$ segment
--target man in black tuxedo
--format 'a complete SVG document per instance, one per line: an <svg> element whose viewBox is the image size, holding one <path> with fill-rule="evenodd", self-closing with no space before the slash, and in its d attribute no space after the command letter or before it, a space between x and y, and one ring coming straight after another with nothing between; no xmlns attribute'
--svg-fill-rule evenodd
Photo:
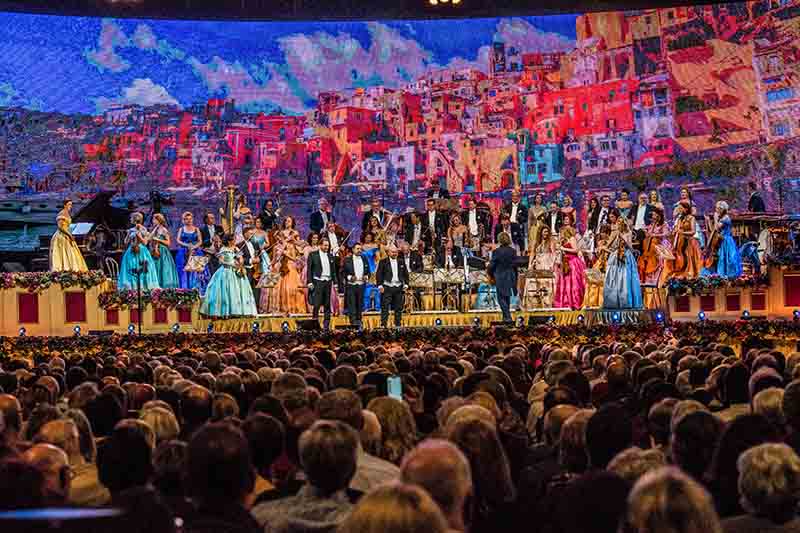
<svg viewBox="0 0 800 533"><path fill-rule="evenodd" d="M322 237L322 230L327 227L329 222L334 222L335 218L333 217L329 203L325 198L321 198L318 202L318 209L311 214L309 226L311 231L316 233Z"/></svg>
<svg viewBox="0 0 800 533"><path fill-rule="evenodd" d="M525 249L524 240L524 231L527 227L527 208L521 202L521 196L518 190L512 191L511 200L503 205L502 212L507 214L511 223L512 233L512 242L517 245L520 250Z"/></svg>
<svg viewBox="0 0 800 533"><path fill-rule="evenodd" d="M222 236L223 232L223 228L215 223L215 216L212 212L207 212L204 217L204 224L200 229L201 239L202 243L201 247L205 249L211 247L215 235L219 235Z"/></svg>
<svg viewBox="0 0 800 533"><path fill-rule="evenodd" d="M442 189L440 183L438 179L433 181L427 193L427 198L435 199L446 198L450 198L450 192L446 189Z"/></svg>
<svg viewBox="0 0 800 533"><path fill-rule="evenodd" d="M239 249L242 254L246 273L254 295L255 301L259 303L260 289L256 287L257 283L253 272L260 262L260 251L252 240L255 230L252 226L245 226L243 230L244 241L240 244Z"/></svg>
<svg viewBox="0 0 800 533"><path fill-rule="evenodd" d="M369 210L365 211L362 217L362 232L367 231L369 224L371 218L376 217L381 225L381 226L385 226L388 221L389 214L382 206L381 199L376 197L371 200Z"/></svg>
<svg viewBox="0 0 800 533"><path fill-rule="evenodd" d="M264 230L268 231L276 225L280 210L274 209L274 203L272 199L266 199L262 212L259 215Z"/></svg>
<svg viewBox="0 0 800 533"><path fill-rule="evenodd" d="M502 233L506 233L510 236L512 236L513 229L509 218L506 213L501 213L499 222L494 229L494 242L499 244L499 235Z"/></svg>
<svg viewBox="0 0 800 533"><path fill-rule="evenodd" d="M467 227L469 234L473 240L476 238L480 237L480 228L482 225L485 231L491 231L491 214L485 210L477 208L477 203L474 198L469 198L466 210L462 211L461 216L462 221Z"/></svg>
<svg viewBox="0 0 800 533"><path fill-rule="evenodd" d="M312 318L318 320L320 307L324 308L323 329L330 330L332 284L338 285L337 270L335 259L329 252L330 246L327 240L321 240L319 250L311 253L307 260L308 288L313 309Z"/></svg>
<svg viewBox="0 0 800 533"><path fill-rule="evenodd" d="M556 201L550 201L548 211L545 216L545 225L550 229L551 235L555 236L558 235L563 224L563 216Z"/></svg>
<svg viewBox="0 0 800 533"><path fill-rule="evenodd" d="M346 258L343 265L342 274L345 285L345 298L348 316L351 325L362 327L362 315L364 298L365 284L370 274L370 267L368 262L361 256L362 248L361 244L357 242L353 245L352 254Z"/></svg>
<svg viewBox="0 0 800 533"><path fill-rule="evenodd" d="M423 271L423 259L421 254L417 250L412 248L407 241L402 241L400 244L400 257L409 273L418 273Z"/></svg>
<svg viewBox="0 0 800 533"><path fill-rule="evenodd" d="M400 327L402 323L402 315L404 304L404 290L408 287L409 277L404 262L400 260L397 246L391 245L388 249L388 256L380 261L376 273L376 280L381 296L381 327L387 327L390 307L394 312L394 321L395 327Z"/></svg>
<svg viewBox="0 0 800 533"><path fill-rule="evenodd" d="M635 247L640 253L647 227L650 223L652 214L654 207L649 204L647 194L643 192L638 195L638 204L632 208L629 214L629 218L630 224L634 231L635 237Z"/></svg>
<svg viewBox="0 0 800 533"><path fill-rule="evenodd" d="M499 242L500 246L492 253L492 258L488 270L489 277L494 277L498 301L502 314L502 318L504 322L511 322L513 321L510 311L510 299L516 293L517 281L517 272L514 262L517 256L516 252L511 246L511 240L507 233L501 233L499 237Z"/></svg>
<svg viewBox="0 0 800 533"><path fill-rule="evenodd" d="M424 241L425 236L424 233L424 226L420 214L415 211L409 213L404 224L404 240L411 245L414 250L418 249L419 243Z"/></svg>
<svg viewBox="0 0 800 533"><path fill-rule="evenodd" d="M463 254L460 248L452 246L452 244L449 240L445 245L440 254L436 254L436 263L439 268L454 269L463 268Z"/></svg>
<svg viewBox="0 0 800 533"><path fill-rule="evenodd" d="M423 232L425 243L427 253L435 252L441 250L442 237L446 235L446 227L447 221L445 215L437 210L436 204L436 200L430 198L426 200L426 211L422 217Z"/></svg>
<svg viewBox="0 0 800 533"><path fill-rule="evenodd" d="M748 183L748 187L751 193L748 203L748 212L765 212L766 208L765 203L760 193L757 189L756 183L752 181Z"/></svg>
<svg viewBox="0 0 800 533"><path fill-rule="evenodd" d="M610 197L606 195L602 195L600 202L601 206L599 210L596 211L597 215L596 221L593 227L595 228L595 233L598 233L603 226L607 224L608 220L608 215L611 209L610 202Z"/></svg>

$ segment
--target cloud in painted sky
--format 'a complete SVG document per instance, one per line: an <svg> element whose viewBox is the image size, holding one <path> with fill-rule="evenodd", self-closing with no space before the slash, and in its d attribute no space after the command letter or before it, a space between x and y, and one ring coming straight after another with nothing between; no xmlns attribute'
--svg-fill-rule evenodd
<svg viewBox="0 0 800 533"><path fill-rule="evenodd" d="M149 78L138 78L133 80L132 84L123 90L120 96L112 98L100 97L95 99L95 105L98 111L102 111L107 109L116 105L135 104L143 106L150 106L160 104L166 104L179 105L179 103L174 97L170 95L166 88L160 85L155 83Z"/></svg>
<svg viewBox="0 0 800 533"><path fill-rule="evenodd" d="M123 30L115 22L108 20L103 20L100 34L98 38L97 49L85 51L85 56L89 62L96 66L100 71L107 70L116 73L122 72L130 68L130 63L117 54L117 48L129 46L129 41Z"/></svg>

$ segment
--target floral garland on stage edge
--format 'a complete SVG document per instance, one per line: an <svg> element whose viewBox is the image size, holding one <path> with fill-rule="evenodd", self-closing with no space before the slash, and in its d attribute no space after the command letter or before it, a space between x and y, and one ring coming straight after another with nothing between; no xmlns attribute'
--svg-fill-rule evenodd
<svg viewBox="0 0 800 533"><path fill-rule="evenodd" d="M164 289L143 290L141 294L142 306L152 305L158 308L190 308L201 299L199 292L195 289L168 288ZM122 291L109 291L101 293L98 297L98 303L101 308L108 309L136 308L138 304L138 292L134 290L124 290Z"/></svg>
<svg viewBox="0 0 800 533"><path fill-rule="evenodd" d="M102 284L109 280L103 271L99 270L89 271L68 271L46 272L16 272L0 274L0 290L4 289L23 288L32 293L41 293L54 284L58 284L64 289L75 287L80 287L87 290Z"/></svg>
<svg viewBox="0 0 800 533"><path fill-rule="evenodd" d="M716 275L704 276L692 279L672 279L667 282L667 287L669 294L673 296L692 295L697 295L710 292L722 288L742 288L765 287L769 285L769 279L767 274L759 276L750 274L731 279Z"/></svg>

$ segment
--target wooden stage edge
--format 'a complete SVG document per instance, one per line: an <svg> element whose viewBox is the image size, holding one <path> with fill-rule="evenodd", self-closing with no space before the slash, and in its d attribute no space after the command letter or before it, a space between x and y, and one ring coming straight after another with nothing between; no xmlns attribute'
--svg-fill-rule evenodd
<svg viewBox="0 0 800 533"><path fill-rule="evenodd" d="M522 318L524 325L552 323L559 325L572 325L582 322L586 325L605 324L630 324L651 323L664 318L664 312L649 310L610 310L588 309L575 311L560 309L541 309L533 311L520 311L512 313L515 323ZM296 331L303 326L303 321L311 321L311 315L306 314L289 316L266 315L244 318L222 319L211 319L201 318L193 323L194 332L210 333L245 333L257 330L261 332L282 332L285 326L290 331ZM492 323L502 321L501 313L494 311L473 311L469 312L447 311L427 311L404 314L402 324L404 328L453 327L490 327ZM375 312L363 314L362 320L364 329L380 328L380 314ZM348 317L342 316L331 317L331 329L349 325ZM394 327L393 317L390 313L389 326Z"/></svg>

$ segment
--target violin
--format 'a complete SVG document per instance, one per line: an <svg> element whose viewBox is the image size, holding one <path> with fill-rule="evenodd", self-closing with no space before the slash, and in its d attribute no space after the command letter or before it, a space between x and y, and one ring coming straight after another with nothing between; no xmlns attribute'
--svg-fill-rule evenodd
<svg viewBox="0 0 800 533"><path fill-rule="evenodd" d="M719 257L719 252L722 241L722 237L717 228L716 215L712 225L710 217L706 215L706 221L707 227L714 227L710 234L703 255L703 263L704 267L710 269L716 265Z"/></svg>

